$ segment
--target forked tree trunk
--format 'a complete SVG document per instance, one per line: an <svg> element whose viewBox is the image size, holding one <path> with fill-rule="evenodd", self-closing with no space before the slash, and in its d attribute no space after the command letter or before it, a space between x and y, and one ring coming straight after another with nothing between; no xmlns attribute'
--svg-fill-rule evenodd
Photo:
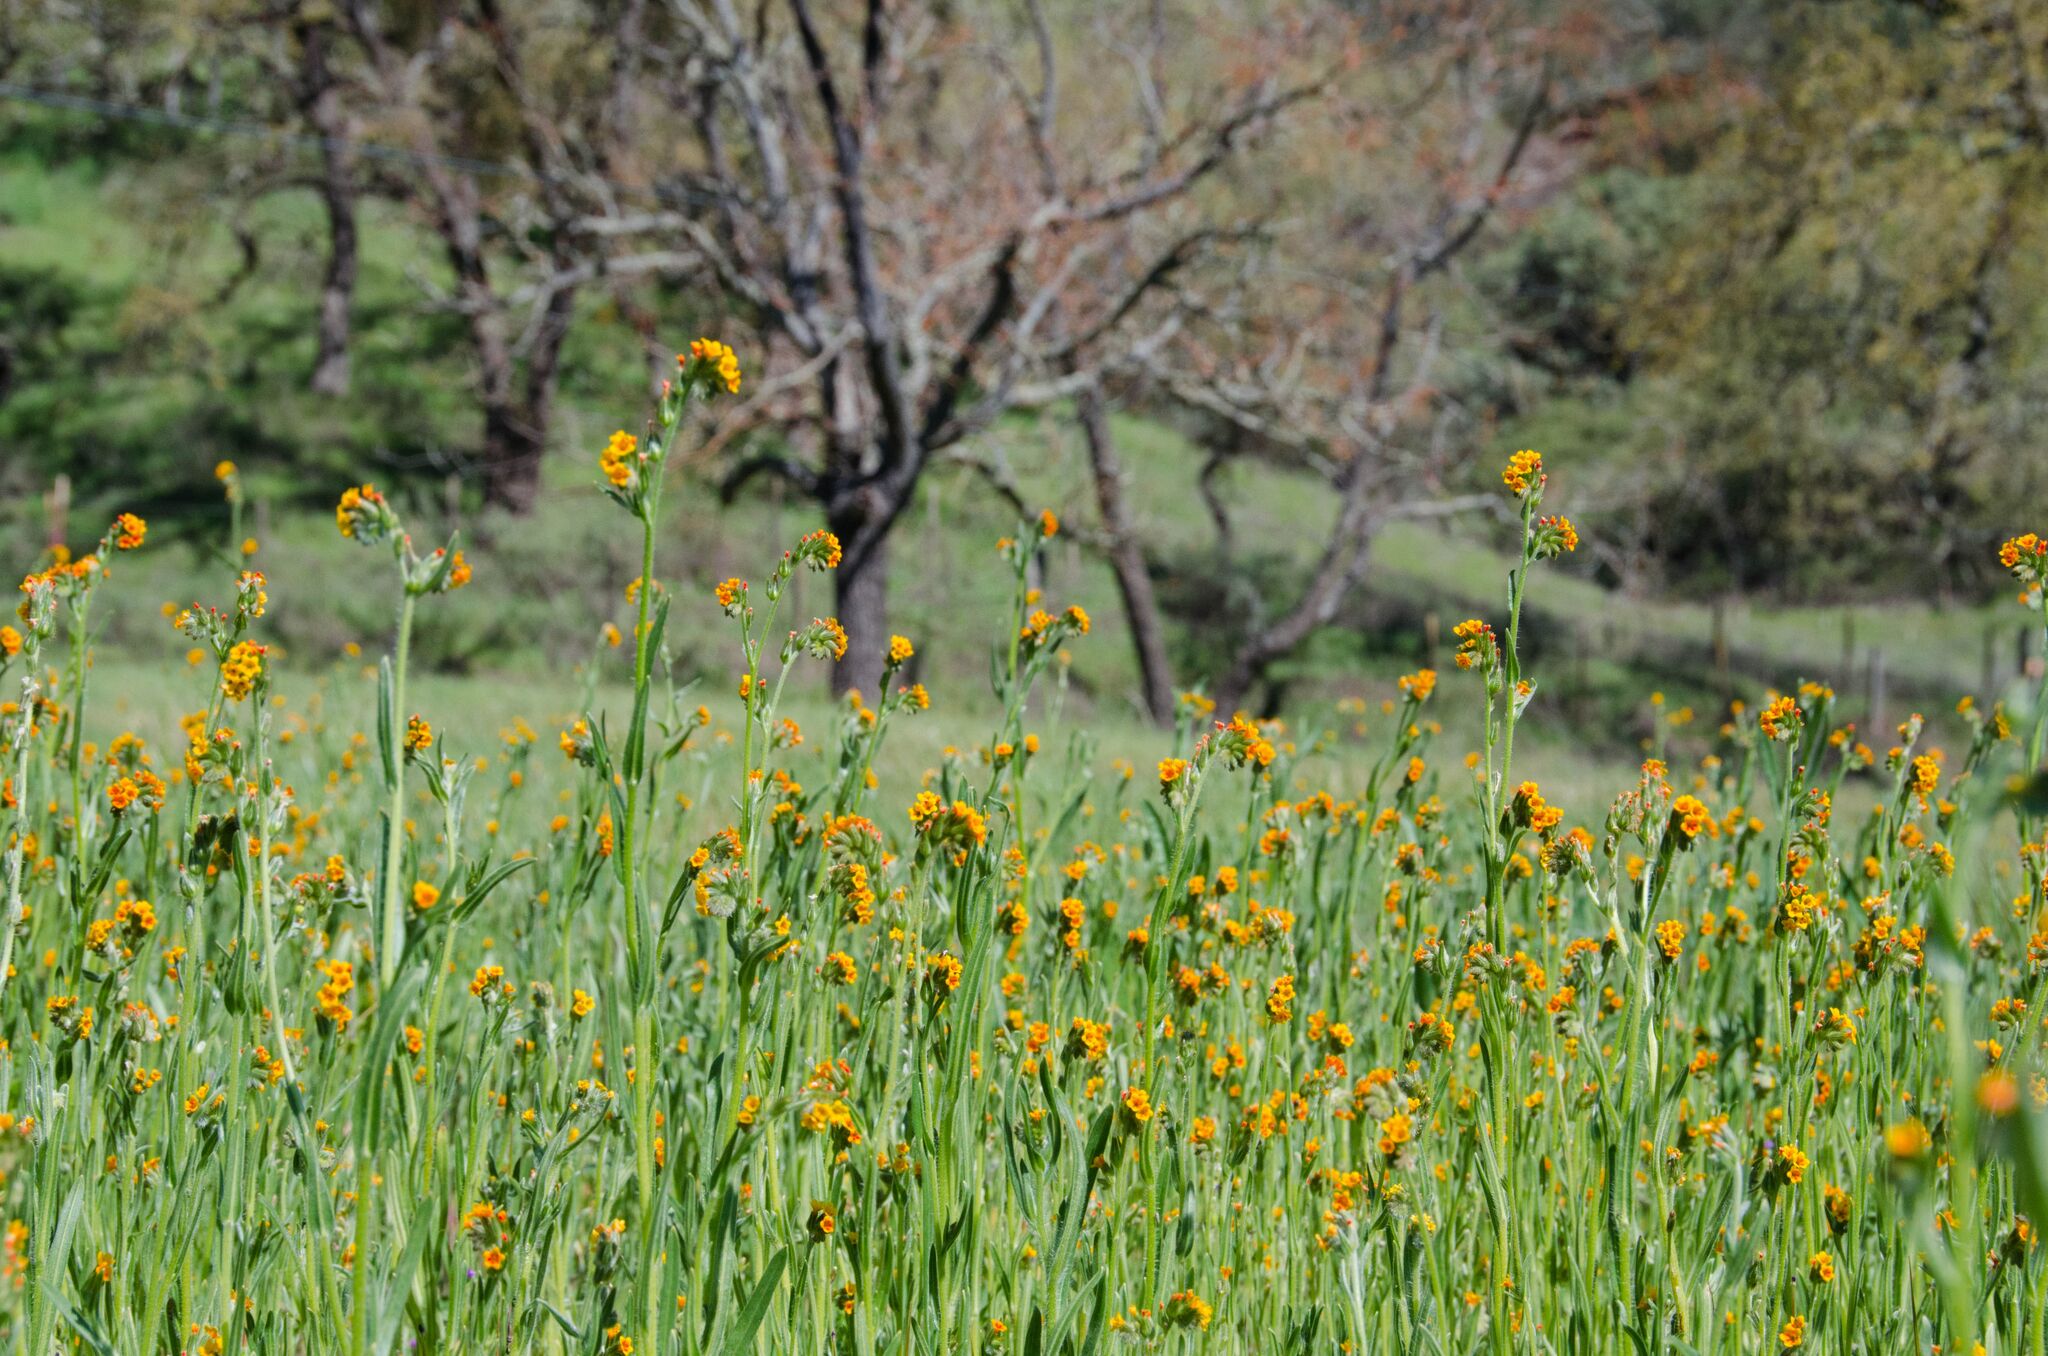
<svg viewBox="0 0 2048 1356"><path fill-rule="evenodd" d="M1220 675L1213 693L1219 712L1230 713L1240 709L1253 688L1276 662L1290 655L1317 630L1328 624L1363 572L1370 546L1378 525L1368 506L1368 481L1355 470L1340 487L1344 496L1335 525L1305 589L1290 610L1244 639L1227 669Z"/></svg>
<svg viewBox="0 0 2048 1356"><path fill-rule="evenodd" d="M1119 589L1138 664L1143 703L1149 716L1160 725L1170 725L1174 716L1174 692L1157 603L1139 543L1131 525L1123 491L1123 473L1117 457L1105 405L1098 390L1090 386L1078 399L1078 415L1090 458L1098 508L1108 543L1107 555Z"/></svg>

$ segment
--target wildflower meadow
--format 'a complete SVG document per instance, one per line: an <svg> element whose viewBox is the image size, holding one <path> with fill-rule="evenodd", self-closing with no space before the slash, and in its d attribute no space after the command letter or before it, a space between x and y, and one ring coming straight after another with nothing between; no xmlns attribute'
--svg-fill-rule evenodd
<svg viewBox="0 0 2048 1356"><path fill-rule="evenodd" d="M2048 1081L2040 1067L2048 970L2048 692L2024 714L1966 699L1944 717L1968 739L1936 748L1920 715L1881 731L1847 725L1820 684L1735 705L1705 756L1619 769L1611 801L1563 805L1516 771L1516 732L1541 678L1521 658L1523 602L1579 531L1544 511L1543 457L1516 451L1495 486L1520 523L1501 616L1456 626L1455 671L1404 676L1343 784L1311 783L1294 732L1188 695L1144 767L1102 759L1084 724L1046 720L1063 651L1090 643L1087 611L1039 593L1032 565L1062 529L1054 506L992 546L1013 601L988 638L996 717L903 785L876 756L898 725L958 720L910 674L918 636L890 639L882 683L800 729L782 700L849 645L838 621L792 611L793 580L842 565L843 543L822 529L761 550L758 573L717 586L731 683L712 693L676 681L662 568L688 547L658 532L665 474L692 444L698 408L741 390L740 358L705 339L685 351L639 432L619 431L588 464L634 542L630 699L463 747L407 687L413 641L473 571L456 542L419 542L374 485L340 488L334 523L395 618L371 705L319 709L265 634L273 581L251 568L173 610L167 653L192 648L182 748L112 726L94 692L94 606L150 532L124 513L92 550L37 561L1 634L0 967L0 1343L9 1353L596 1353L1096 1356L1107 1353L2042 1352L2047 1274L2035 1224L2048 1213ZM2048 628L2048 542L2024 534L2003 548L2021 607ZM1478 739L1459 748L1437 718L1449 706Z"/></svg>

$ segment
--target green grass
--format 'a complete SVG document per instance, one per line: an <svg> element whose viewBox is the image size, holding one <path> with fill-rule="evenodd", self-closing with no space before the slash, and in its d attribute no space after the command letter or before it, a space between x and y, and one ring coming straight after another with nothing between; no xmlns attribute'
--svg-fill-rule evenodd
<svg viewBox="0 0 2048 1356"><path fill-rule="evenodd" d="M0 1350L470 1352L661 1356L1193 1353L1452 1350L1510 1356L1651 1349L1677 1331L1703 1356L1786 1347L2024 1349L2039 1333L2046 1264L2014 1223L2048 1214L2037 1040L2042 862L2017 854L2003 784L2027 757L2008 743L1949 751L1924 806L1896 769L1842 783L1828 703L1808 698L1797 748L1744 727L1709 761L1674 757L1672 780L1611 764L1604 742L1483 717L1487 675L1447 671L1427 705L1190 737L1155 731L1086 699L1075 679L1105 635L983 684L935 673L932 712L888 708L879 734L824 701L808 658L784 707L741 706L739 623L693 615L686 641L711 679L673 691L659 663L648 693L659 755L629 774L635 699L626 656L580 629L582 662L412 676L402 708L432 723L436 741L387 788L379 762L376 602L398 591L390 560L305 521L271 537L270 606L245 637L307 636L273 652L256 695L216 701L225 633L194 666L127 652L177 645L149 604L172 575L220 597L238 563L198 564L160 546L116 557L90 612L130 639L77 680L65 623L35 664L57 718L0 712L4 842L35 849L0 877L14 967L0 963L0 1206L16 1288L0 1286ZM157 769L179 768L189 711L217 733L203 787L174 774L162 808L114 808L140 732ZM309 610L350 599L366 610L363 654L323 652ZM484 598L490 581L419 603L420 649ZM572 762L554 735L587 713L611 752ZM845 812L872 816L881 840L825 832ZM1584 825L1583 857L1540 838ZM801 722L802 743L768 745L781 716ZM994 559L975 589L1015 594ZM1008 636L1017 616L952 619ZM711 722L670 743L699 700ZM1158 758L1192 760L1163 792ZM791 614L754 622L772 648ZM931 828L906 813L929 788Z"/></svg>
<svg viewBox="0 0 2048 1356"><path fill-rule="evenodd" d="M151 155L94 146L73 119L21 120L15 153L0 156L0 259L78 290L77 309L54 340L57 378L0 402L0 442L21 444L17 468L69 469L84 495L66 532L75 542L96 531L99 513L157 503L160 534L220 545L227 532L208 507L213 461L230 456L243 466L262 565L281 585L280 639L315 663L382 634L389 620L349 584L348 551L315 521L342 483L444 459L475 435L466 368L450 317L425 308L421 280L435 287L443 265L429 235L389 204L366 204L356 349L359 393L339 410L302 392L321 235L319 206L300 190L264 197L248 220L264 247L256 269L236 283L242 254L205 195L215 174L204 143L167 142ZM1529 618L1529 641L1551 663L1538 717L1613 732L1609 753L1637 743L1650 690L1704 710L1809 676L1836 683L1853 707L1866 699L1872 651L1883 649L1891 717L1956 691L2000 697L2017 671L2016 635L2001 603L1944 607L1913 599L1790 609L1734 600L1722 610L1730 673L1714 672L1713 610L1706 600L1631 596L1561 573ZM479 584L426 637L427 666L518 681L574 672L602 619L619 620L633 562L596 490L590 459L610 429L638 421L642 374L633 336L595 302L570 347L543 511L527 523L456 517L482 567ZM1289 601L1331 522L1332 496L1317 477L1252 463L1232 467L1219 483L1233 515L1233 554L1223 556L1195 482L1203 454L1170 425L1126 414L1114 422L1139 534L1158 567L1179 679L1190 686L1224 662L1233 637ZM1496 616L1506 569L1492 521L1468 518L1442 528L1395 521L1380 532L1362 586L1332 627L1277 669L1290 711L1307 720L1342 697L1381 697L1397 673L1447 656L1424 639L1469 614ZM986 668L985 620L1005 601L980 566L1013 518L975 471L944 465L930 475L893 544L894 625L916 636L937 686L978 691ZM702 467L662 541L663 562L693 595L676 619L678 662L707 681L724 677L702 589L816 523L809 506L754 495L729 510L712 500L717 467ZM1071 670L1076 704L1121 721L1137 711L1135 670L1110 573L1072 537L1048 556L1047 594L1088 608L1100 630ZM1070 423L1057 410L1004 421L967 451L1004 469L1028 504L1051 506L1084 531L1094 522L1088 466ZM155 551L103 636L110 652L141 663L163 652L152 605L200 596L207 566L201 556ZM18 565L42 534L40 475L0 511ZM437 522L447 495L415 472L409 517ZM1576 450L1550 451L1567 485ZM815 612L830 610L822 587L802 601Z"/></svg>

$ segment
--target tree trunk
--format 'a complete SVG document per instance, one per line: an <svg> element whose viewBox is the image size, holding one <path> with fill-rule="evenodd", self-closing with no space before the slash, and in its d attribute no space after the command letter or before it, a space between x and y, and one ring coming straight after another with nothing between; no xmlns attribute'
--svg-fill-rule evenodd
<svg viewBox="0 0 2048 1356"><path fill-rule="evenodd" d="M1366 478L1356 466L1341 487L1344 497L1337 519L1303 593L1289 612L1250 635L1239 648L1230 666L1218 680L1214 695L1219 711L1230 714L1240 708L1252 688L1274 662L1289 655L1316 630L1328 623L1362 570L1376 526L1369 508Z"/></svg>
<svg viewBox="0 0 2048 1356"><path fill-rule="evenodd" d="M561 349L573 314L577 288L561 285L549 295L527 357L523 380L517 379L513 359L494 325L476 331L479 356L484 368L485 418L483 457L484 498L486 506L525 516L536 506L542 488L542 463L551 424Z"/></svg>
<svg viewBox="0 0 2048 1356"><path fill-rule="evenodd" d="M836 615L848 638L847 654L832 669L831 687L835 696L856 690L872 704L881 701L884 658L889 641L887 610L887 534L891 515L871 513L863 504L835 507L828 515L828 527L840 539L843 556L834 576ZM799 617L795 622L799 626L809 619Z"/></svg>
<svg viewBox="0 0 2048 1356"><path fill-rule="evenodd" d="M482 453L484 504L520 515L528 514L538 502L545 434L528 412L504 402L486 403Z"/></svg>
<svg viewBox="0 0 2048 1356"><path fill-rule="evenodd" d="M317 354L310 385L316 395L347 396L351 383L350 341L352 300L357 276L357 241L353 193L337 188L336 179L346 180L347 170L328 175L323 193L329 220L330 250L323 281L317 324Z"/></svg>
<svg viewBox="0 0 2048 1356"><path fill-rule="evenodd" d="M1144 708L1155 723L1168 727L1174 718L1174 694L1158 608L1139 542L1131 526L1123 491L1122 476L1104 403L1098 390L1089 386L1078 398L1078 415L1088 449L1099 512L1108 542L1108 559L1117 582L1138 663Z"/></svg>
<svg viewBox="0 0 2048 1356"><path fill-rule="evenodd" d="M309 386L315 394L342 397L349 392L351 377L349 349L352 301L358 273L355 160L339 84L328 65L332 29L325 23L310 23L301 29L304 79L302 102L306 119L320 140L320 193L328 220L329 252L323 276L316 328L317 352Z"/></svg>

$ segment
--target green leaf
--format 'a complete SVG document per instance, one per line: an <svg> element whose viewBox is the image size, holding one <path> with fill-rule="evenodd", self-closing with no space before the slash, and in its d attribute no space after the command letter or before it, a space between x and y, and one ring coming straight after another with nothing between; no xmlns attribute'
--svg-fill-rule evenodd
<svg viewBox="0 0 2048 1356"><path fill-rule="evenodd" d="M520 871L540 865L536 857L522 857L513 859L478 879L478 874L484 868L481 863L471 871L469 883L465 886L463 901L451 916L456 920L465 919L477 909L499 885Z"/></svg>
<svg viewBox="0 0 2048 1356"><path fill-rule="evenodd" d="M787 1264L788 1250L787 1246L777 1252L750 1293L747 1301L727 1333L721 1349L723 1356L746 1356L754 1337L775 1297L781 1276Z"/></svg>
<svg viewBox="0 0 2048 1356"><path fill-rule="evenodd" d="M409 965L402 969L390 987L378 999L368 1045L369 1058L356 1077L353 1106L353 1124L356 1132L374 1152L378 1139L387 1071L401 1030L424 976L421 965Z"/></svg>
<svg viewBox="0 0 2048 1356"><path fill-rule="evenodd" d="M406 1249L397 1267L386 1280L376 1313L376 1326L371 1349L380 1356L384 1356L391 1351L421 1257L433 1233L440 1202L431 1194L422 1197L413 1214Z"/></svg>

